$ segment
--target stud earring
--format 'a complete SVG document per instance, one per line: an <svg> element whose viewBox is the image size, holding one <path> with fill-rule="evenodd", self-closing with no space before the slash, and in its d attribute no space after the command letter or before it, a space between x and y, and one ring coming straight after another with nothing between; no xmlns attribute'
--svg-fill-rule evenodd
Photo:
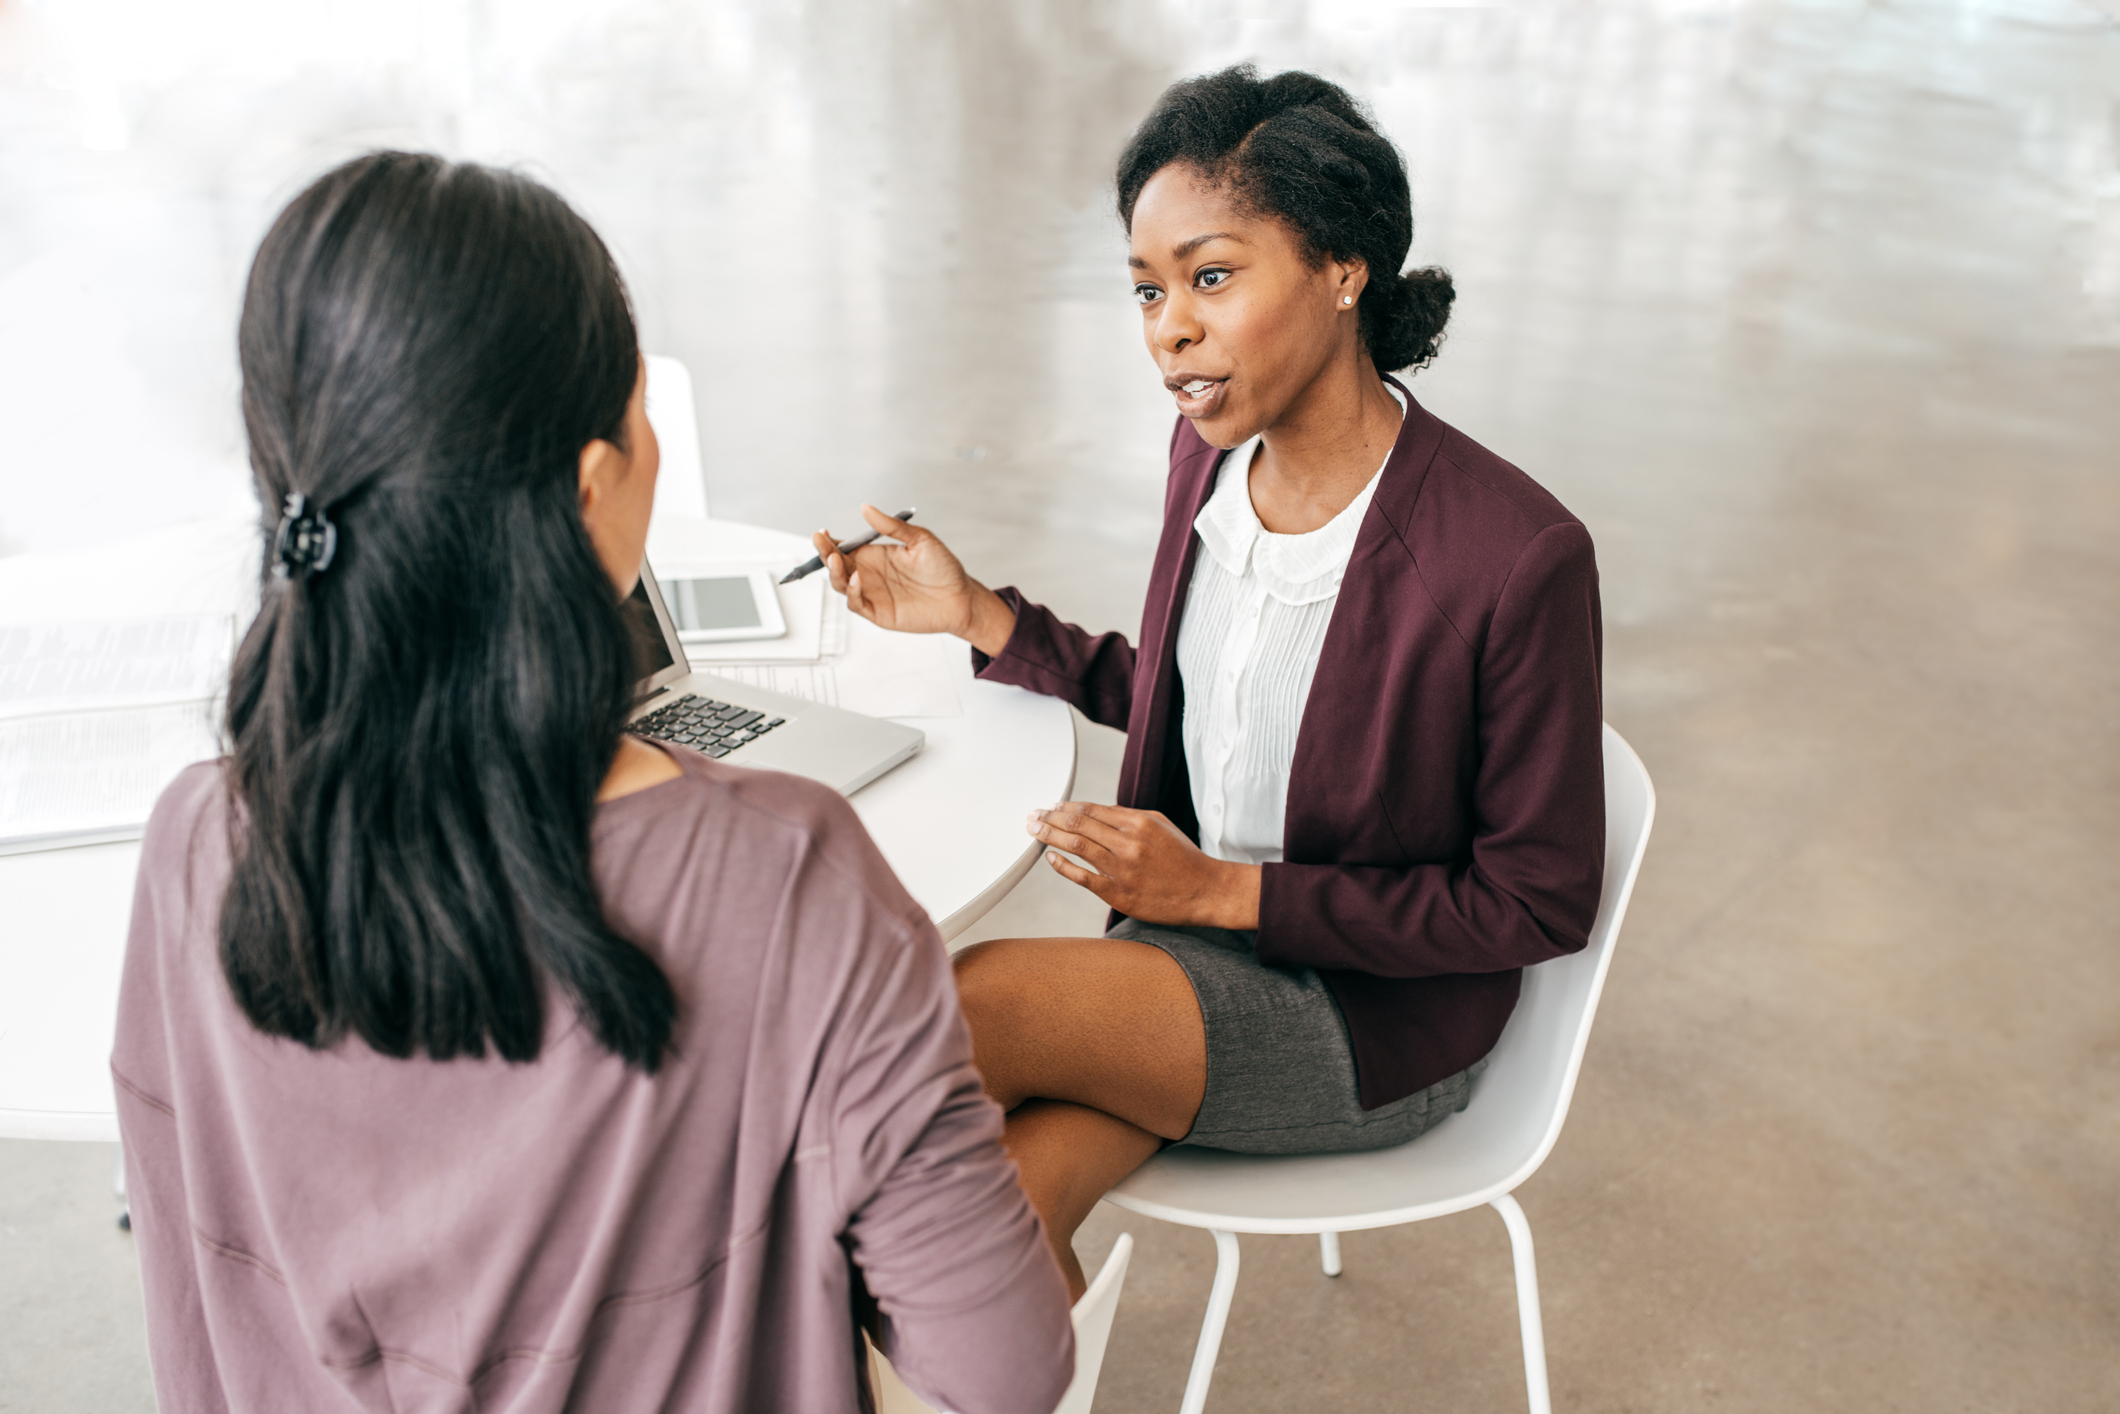
<svg viewBox="0 0 2120 1414"><path fill-rule="evenodd" d="M1343 296L1343 304L1353 304L1353 296Z"/></svg>

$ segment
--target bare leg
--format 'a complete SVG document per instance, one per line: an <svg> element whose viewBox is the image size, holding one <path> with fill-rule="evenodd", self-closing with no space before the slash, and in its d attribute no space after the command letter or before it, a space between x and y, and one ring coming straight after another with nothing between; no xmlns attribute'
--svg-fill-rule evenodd
<svg viewBox="0 0 2120 1414"><path fill-rule="evenodd" d="M1018 1166L1026 1192L1045 1222L1057 1258L1077 1300L1086 1284L1071 1244L1074 1232L1106 1191L1157 1151L1162 1141L1183 1138L1199 1109L1205 1086L1205 1033L1197 1001L1183 969L1159 948L1111 938L993 941L966 949L955 958L960 997L972 1031L975 1059L989 1093L1009 1112L1005 1141Z"/></svg>
<svg viewBox="0 0 2120 1414"><path fill-rule="evenodd" d="M1161 1137L1100 1110L1064 1101L1033 1099L1020 1105L1008 1115L1004 1142L1018 1166L1027 1195L1045 1222L1053 1248L1069 1287L1071 1300L1080 1300L1087 1280L1072 1246L1072 1236L1108 1189L1161 1149Z"/></svg>

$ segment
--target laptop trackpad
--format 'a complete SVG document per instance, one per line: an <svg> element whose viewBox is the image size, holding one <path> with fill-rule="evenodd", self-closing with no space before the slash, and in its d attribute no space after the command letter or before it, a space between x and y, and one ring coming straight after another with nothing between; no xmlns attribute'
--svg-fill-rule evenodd
<svg viewBox="0 0 2120 1414"><path fill-rule="evenodd" d="M814 779L848 795L914 754L925 740L922 733L896 724L840 712L812 712L803 713L727 758L731 764L784 771Z"/></svg>

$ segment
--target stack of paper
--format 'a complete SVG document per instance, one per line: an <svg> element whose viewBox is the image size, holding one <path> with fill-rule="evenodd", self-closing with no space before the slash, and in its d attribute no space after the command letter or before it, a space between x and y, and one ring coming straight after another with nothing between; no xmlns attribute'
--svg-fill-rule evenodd
<svg viewBox="0 0 2120 1414"><path fill-rule="evenodd" d="M954 678L969 653L964 643L951 635L894 634L848 614L837 594L831 597L841 617L844 650L812 664L700 662L697 670L740 680L748 684L878 717L905 718L955 717L963 714Z"/></svg>
<svg viewBox="0 0 2120 1414"><path fill-rule="evenodd" d="M219 755L217 698L225 691L233 647L234 618L220 615L0 626L0 854L138 836L161 789L187 764Z"/></svg>

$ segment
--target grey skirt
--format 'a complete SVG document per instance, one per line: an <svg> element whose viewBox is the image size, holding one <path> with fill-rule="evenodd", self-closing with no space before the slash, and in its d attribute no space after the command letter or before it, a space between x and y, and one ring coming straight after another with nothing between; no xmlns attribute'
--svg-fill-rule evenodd
<svg viewBox="0 0 2120 1414"><path fill-rule="evenodd" d="M1164 927L1122 919L1107 935L1155 946L1176 960L1191 981L1205 1022L1207 1058L1206 1092L1193 1128L1179 1143L1250 1154L1299 1154L1374 1150L1406 1143L1466 1106L1485 1060L1424 1090L1372 1110L1361 1109L1351 1041L1335 1001L1315 969L1272 967L1256 959L1254 933L1201 927Z"/></svg>

